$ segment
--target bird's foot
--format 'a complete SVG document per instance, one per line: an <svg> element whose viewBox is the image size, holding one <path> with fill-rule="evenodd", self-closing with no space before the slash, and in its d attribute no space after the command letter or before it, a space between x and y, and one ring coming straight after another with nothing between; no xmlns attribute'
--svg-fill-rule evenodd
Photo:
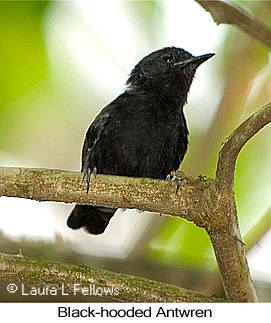
<svg viewBox="0 0 271 323"><path fill-rule="evenodd" d="M84 167L83 170L83 181L86 180L87 184L87 194L89 191L90 181L91 175L94 175L95 178L97 173L97 169L95 166L92 170L90 167Z"/></svg>
<svg viewBox="0 0 271 323"><path fill-rule="evenodd" d="M176 176L175 174L171 175L173 174L169 174L166 176L166 180L169 181L173 181L177 184L177 188L175 194L177 194L182 183L182 179L177 177Z"/></svg>

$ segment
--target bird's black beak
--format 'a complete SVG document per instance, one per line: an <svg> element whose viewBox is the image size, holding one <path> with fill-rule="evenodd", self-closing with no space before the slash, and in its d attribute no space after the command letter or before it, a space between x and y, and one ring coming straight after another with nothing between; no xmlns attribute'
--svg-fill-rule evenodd
<svg viewBox="0 0 271 323"><path fill-rule="evenodd" d="M209 53L211 54L206 54L199 56L193 57L192 59L192 63L197 65L198 66L200 65L207 60L211 58L216 54L212 53Z"/></svg>
<svg viewBox="0 0 271 323"><path fill-rule="evenodd" d="M175 63L174 65L179 65L181 67L186 67L186 66L191 64L195 66L196 68L204 62L209 59L215 55L214 53L209 53L211 54L206 54L199 56L192 57L186 60Z"/></svg>

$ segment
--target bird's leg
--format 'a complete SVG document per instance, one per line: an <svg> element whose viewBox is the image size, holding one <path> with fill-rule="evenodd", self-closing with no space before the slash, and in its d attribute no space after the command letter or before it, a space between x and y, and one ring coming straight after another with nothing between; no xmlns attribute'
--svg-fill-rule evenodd
<svg viewBox="0 0 271 323"><path fill-rule="evenodd" d="M166 176L166 180L169 181L173 181L177 183L177 187L175 195L176 194L177 194L182 182L182 179L177 177L175 172L171 172L171 174L169 174Z"/></svg>
<svg viewBox="0 0 271 323"><path fill-rule="evenodd" d="M90 179L92 170L91 172L91 168L87 167L83 169L83 181L86 180L87 184L87 194L89 190Z"/></svg>
<svg viewBox="0 0 271 323"><path fill-rule="evenodd" d="M95 179L97 174L97 169L95 166L92 171L92 173L94 177Z"/></svg>
<svg viewBox="0 0 271 323"><path fill-rule="evenodd" d="M93 174L95 178L97 173L97 169L95 166L91 171L91 168L89 167L84 167L83 170L83 180L86 180L87 184L87 193L89 192L90 180L90 178L92 174Z"/></svg>
<svg viewBox="0 0 271 323"><path fill-rule="evenodd" d="M177 178L177 177L173 180L177 183L176 194L177 194L181 185L182 181L182 179L181 178Z"/></svg>

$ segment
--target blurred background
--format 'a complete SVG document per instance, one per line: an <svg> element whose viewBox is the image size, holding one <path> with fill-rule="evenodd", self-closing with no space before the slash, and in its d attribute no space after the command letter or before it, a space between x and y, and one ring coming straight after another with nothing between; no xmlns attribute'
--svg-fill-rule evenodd
<svg viewBox="0 0 271 323"><path fill-rule="evenodd" d="M191 88L185 112L190 130L190 147L181 168L185 173L195 176L201 174L214 177L218 153L225 138L252 113L271 100L271 77L270 50L259 41L230 26L223 25L217 26L209 15L193 0L173 1L0 1L0 165L54 168L80 171L81 150L86 130L98 112L124 89L124 84L131 69L143 56L156 49L167 46L181 47L195 55L215 52L216 56L199 68ZM81 231L72 231L66 227L66 219L73 206L59 203L39 202L21 199L0 197L0 252L14 253L75 264L85 264L114 271L132 274L211 294L224 296L211 244L205 231L184 220L133 212L117 213L104 235L92 236ZM271 170L271 152L270 143L271 127L267 126L244 147L238 160L235 185L241 232L247 249L250 268L261 301L271 301ZM271 28L271 1L231 1L256 16Z"/></svg>

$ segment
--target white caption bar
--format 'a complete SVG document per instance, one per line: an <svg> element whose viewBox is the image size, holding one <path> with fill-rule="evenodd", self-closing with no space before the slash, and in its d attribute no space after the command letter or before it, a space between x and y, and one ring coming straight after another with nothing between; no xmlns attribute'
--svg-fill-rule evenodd
<svg viewBox="0 0 271 323"><path fill-rule="evenodd" d="M80 322L108 322L122 319L135 321L138 320L149 322L153 318L162 322L166 321L171 322L180 320L190 322L225 322L241 320L258 321L262 318L267 319L270 314L270 304L266 303L253 304L205 303L199 303L189 304L183 303L159 304L123 303L0 303L1 318L6 321L17 322L24 320L28 322L47 322L50 320L54 322L66 322L66 320Z"/></svg>

